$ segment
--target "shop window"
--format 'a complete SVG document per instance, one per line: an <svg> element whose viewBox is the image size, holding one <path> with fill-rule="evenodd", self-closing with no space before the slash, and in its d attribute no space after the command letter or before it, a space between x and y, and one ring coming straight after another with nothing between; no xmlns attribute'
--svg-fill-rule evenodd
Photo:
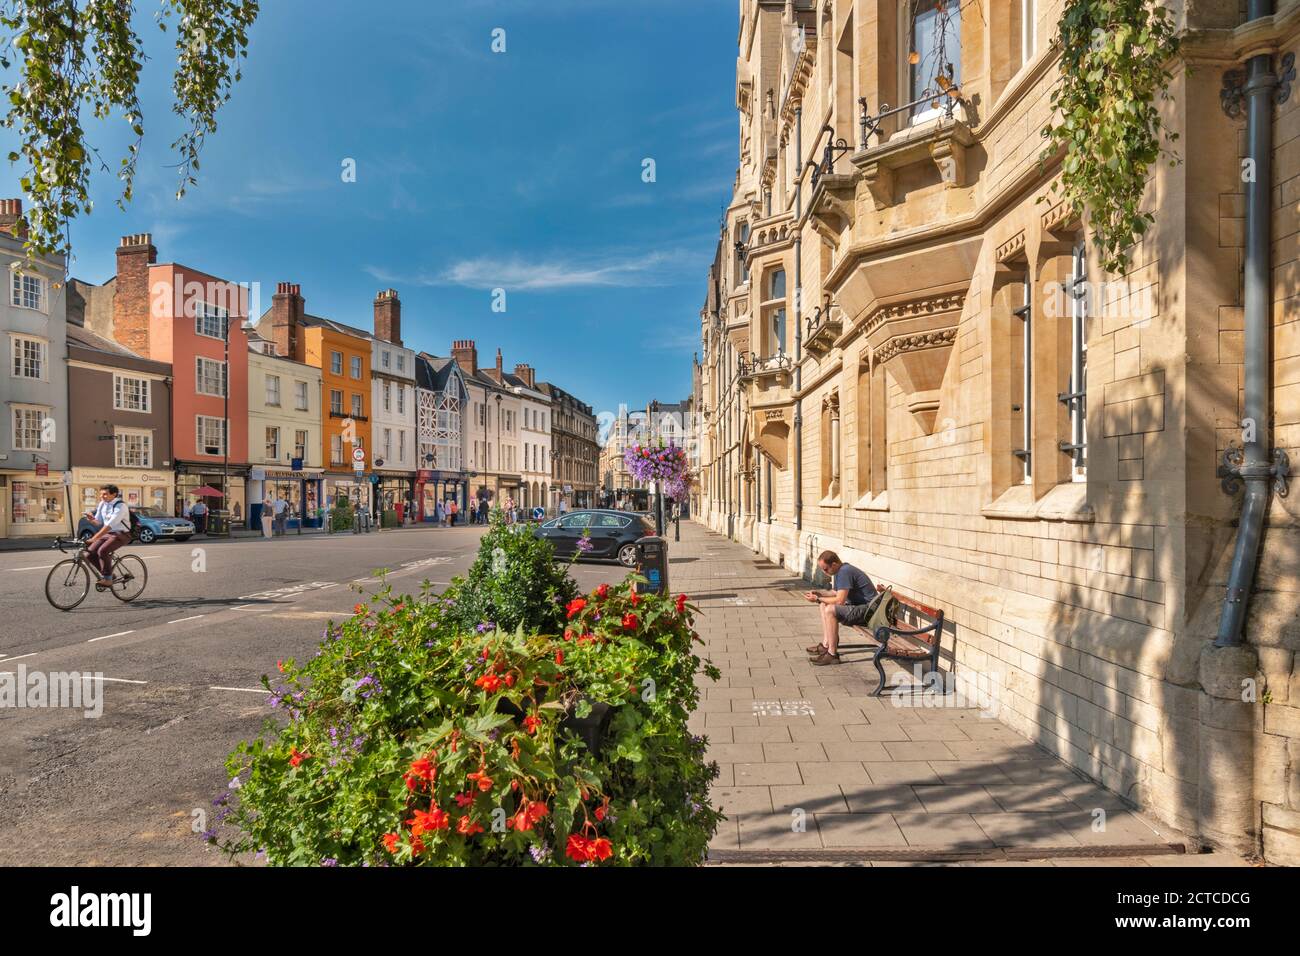
<svg viewBox="0 0 1300 956"><path fill-rule="evenodd" d="M11 486L11 520L14 525L63 523L65 519L64 514L65 489L61 482L14 480Z"/></svg>

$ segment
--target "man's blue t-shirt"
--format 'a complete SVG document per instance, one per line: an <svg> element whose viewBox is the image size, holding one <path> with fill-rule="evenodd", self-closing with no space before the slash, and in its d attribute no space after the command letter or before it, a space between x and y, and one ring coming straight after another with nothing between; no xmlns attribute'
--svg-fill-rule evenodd
<svg viewBox="0 0 1300 956"><path fill-rule="evenodd" d="M863 571L849 564L842 564L833 576L832 589L838 591L848 589L847 604L852 605L868 604L875 596L875 588L871 580Z"/></svg>

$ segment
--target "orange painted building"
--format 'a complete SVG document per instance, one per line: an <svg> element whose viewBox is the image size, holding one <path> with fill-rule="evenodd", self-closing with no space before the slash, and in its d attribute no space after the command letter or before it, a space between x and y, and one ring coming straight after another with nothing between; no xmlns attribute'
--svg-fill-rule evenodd
<svg viewBox="0 0 1300 956"><path fill-rule="evenodd" d="M243 326L248 310L248 288L176 263L159 264L149 233L123 237L117 251L117 274L113 285L112 338L146 358L172 364L174 377L171 439L178 509L192 501L198 488L210 486L223 493L220 497L204 496L209 508L229 508L235 525L241 523L247 511L243 493L248 472L248 342Z"/></svg>
<svg viewBox="0 0 1300 956"><path fill-rule="evenodd" d="M370 337L362 331L330 320L306 314L299 284L281 282L273 298L271 308L259 322L259 331L275 344L276 353L322 369L322 458L325 468L325 497L331 503L342 495L369 510L371 502L371 487L367 477L372 468ZM353 451L358 447L365 450L364 472L359 475L353 464Z"/></svg>

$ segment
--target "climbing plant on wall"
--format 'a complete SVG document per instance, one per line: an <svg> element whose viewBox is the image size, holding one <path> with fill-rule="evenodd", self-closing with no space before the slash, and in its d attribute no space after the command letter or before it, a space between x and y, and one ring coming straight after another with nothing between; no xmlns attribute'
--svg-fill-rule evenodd
<svg viewBox="0 0 1300 956"><path fill-rule="evenodd" d="M1140 206L1149 170L1161 157L1163 140L1176 141L1177 134L1163 128L1157 101L1169 98L1170 69L1181 48L1172 14L1155 0L1066 0L1057 38L1061 49L1060 76L1050 99L1056 116L1043 131L1046 142L1040 162L1063 151L1062 172L1053 189L1077 216L1087 211L1090 228L1100 253L1102 266L1111 273L1125 271L1131 246L1142 237L1154 218ZM1179 162L1175 154L1167 152L1171 165Z"/></svg>

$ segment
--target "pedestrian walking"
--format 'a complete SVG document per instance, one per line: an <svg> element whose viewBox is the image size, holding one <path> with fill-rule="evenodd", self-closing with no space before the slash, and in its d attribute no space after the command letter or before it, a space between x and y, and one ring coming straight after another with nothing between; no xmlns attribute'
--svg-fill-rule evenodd
<svg viewBox="0 0 1300 956"><path fill-rule="evenodd" d="M442 501L438 500L435 505L435 524L439 526L443 525L445 520L445 509Z"/></svg>
<svg viewBox="0 0 1300 956"><path fill-rule="evenodd" d="M488 507L487 499L481 497L478 508L478 515L479 523L483 524L487 523Z"/></svg>
<svg viewBox="0 0 1300 956"><path fill-rule="evenodd" d="M260 519L264 539L270 539L273 535L274 503L273 498L268 491L263 501Z"/></svg>
<svg viewBox="0 0 1300 956"><path fill-rule="evenodd" d="M458 512L458 505L456 500L452 499L449 506L448 527L454 526L456 517Z"/></svg>

